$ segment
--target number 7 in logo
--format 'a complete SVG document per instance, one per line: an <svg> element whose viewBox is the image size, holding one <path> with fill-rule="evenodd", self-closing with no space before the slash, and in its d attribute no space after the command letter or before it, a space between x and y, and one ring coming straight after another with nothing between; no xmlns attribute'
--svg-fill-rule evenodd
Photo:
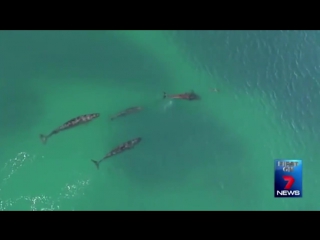
<svg viewBox="0 0 320 240"><path fill-rule="evenodd" d="M283 176L284 181L287 181L287 183L285 187L283 188L287 190L291 189L292 185L294 184L295 180L292 176Z"/></svg>

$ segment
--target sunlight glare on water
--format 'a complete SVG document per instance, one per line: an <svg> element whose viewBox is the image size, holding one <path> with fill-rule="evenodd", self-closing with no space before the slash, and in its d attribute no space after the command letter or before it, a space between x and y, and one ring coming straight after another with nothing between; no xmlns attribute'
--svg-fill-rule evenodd
<svg viewBox="0 0 320 240"><path fill-rule="evenodd" d="M40 194L35 196L27 195L16 197L3 199L1 196L6 185L10 184L10 181L14 180L15 175L18 173L21 168L37 160L37 156L33 155L26 152L19 152L17 156L8 160L4 165L0 172L0 177L2 180L0 184L0 210L23 210L21 209L16 209L15 205L23 206L27 209L34 211L47 211L60 210L62 202L67 200L71 200L84 194L84 190L90 183L90 179L88 178L85 179L81 178L80 174L75 174L75 182L67 182L61 189L57 196L51 196Z"/></svg>

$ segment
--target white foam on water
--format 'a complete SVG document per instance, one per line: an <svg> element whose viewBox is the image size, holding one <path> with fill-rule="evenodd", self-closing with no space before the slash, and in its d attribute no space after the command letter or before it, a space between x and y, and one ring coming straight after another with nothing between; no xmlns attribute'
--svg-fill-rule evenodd
<svg viewBox="0 0 320 240"><path fill-rule="evenodd" d="M55 196L50 196L41 194L34 196L30 195L26 195L13 198L5 198L4 196L3 187L11 183L10 181L19 170L22 167L35 161L37 157L33 155L26 152L19 152L15 157L8 160L0 171L0 210L9 210L13 209L17 210L45 211L60 210L62 202L66 200L69 201L77 197L84 195L84 190L90 183L90 178L82 176L80 173L74 173L73 181L65 183L61 188L60 192ZM20 207L17 209L17 204Z"/></svg>
<svg viewBox="0 0 320 240"><path fill-rule="evenodd" d="M173 106L173 100L170 100L164 104L163 107L164 111L165 111Z"/></svg>
<svg viewBox="0 0 320 240"><path fill-rule="evenodd" d="M5 184L11 178L13 174L27 162L33 162L35 158L35 156L31 156L26 152L19 152L16 157L10 159L6 162L4 166L0 171L0 177L2 178L0 186L0 192L4 183Z"/></svg>

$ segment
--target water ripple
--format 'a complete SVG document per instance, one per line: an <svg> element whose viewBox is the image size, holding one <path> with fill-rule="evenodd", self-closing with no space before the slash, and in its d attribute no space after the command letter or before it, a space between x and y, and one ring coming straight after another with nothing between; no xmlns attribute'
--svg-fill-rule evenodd
<svg viewBox="0 0 320 240"><path fill-rule="evenodd" d="M20 210L43 211L48 211L61 210L61 206L65 201L69 201L77 197L84 195L84 190L90 183L90 178L83 179L80 173L75 173L74 181L68 182L63 186L61 188L59 192L56 196L50 196L42 194L36 195L25 195L17 197L6 197L3 190L4 187L10 184L11 179L17 174L22 167L28 165L36 160L36 155L33 155L26 152L19 152L15 157L8 160L4 165L0 172L0 210Z"/></svg>

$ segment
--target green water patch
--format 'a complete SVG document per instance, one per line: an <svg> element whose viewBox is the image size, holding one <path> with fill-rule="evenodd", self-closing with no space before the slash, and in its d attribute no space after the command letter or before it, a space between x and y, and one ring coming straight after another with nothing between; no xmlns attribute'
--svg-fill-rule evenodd
<svg viewBox="0 0 320 240"><path fill-rule="evenodd" d="M34 126L39 123L40 119L44 112L45 107L42 101L40 93L35 91L27 82L19 82L15 80L11 80L5 79L3 82L3 86L0 90L1 100L0 104L1 112L0 118L1 124L0 129L1 135L0 139L4 141L6 137L9 137L17 133L22 132L29 128Z"/></svg>
<svg viewBox="0 0 320 240"><path fill-rule="evenodd" d="M153 129L158 125L166 127L160 127L163 134L158 133L153 135L165 136L169 134L172 136L166 140L168 142L166 149L174 145L177 151L172 150L164 152L162 156L156 161L152 162L151 158L151 154L146 161L150 161L149 165L150 169L155 168L154 173L159 172L158 175L163 175L157 181L162 182L161 189L166 187L175 180L182 179L198 166L201 170L210 168L212 170L206 172L206 176L198 176L207 179L208 185L212 184L212 188L217 188L219 180L223 179L225 186L223 191L227 196L238 199L238 205L245 204L245 195L236 189L240 189L241 184L250 188L250 182L246 176L237 176L242 174L239 170L246 158L246 149L242 143L240 134L232 128L227 125L228 120L234 119L234 115L221 114L220 110L226 112L226 106L232 106L234 99L226 101L231 93L224 93L223 97L219 96L215 96L210 93L203 75L183 58L179 49L174 47L170 40L171 36L156 31L146 32L121 32L120 34L127 36L129 41L134 41L141 50L149 52L161 59L166 65L166 69L170 71L175 81L167 85L173 91L180 89L194 89L204 98L199 102L191 102L177 103L172 112L164 114L162 118L156 117L162 123L154 124ZM136 172L136 179L143 179L142 169ZM164 172L161 171L162 166L159 166L164 160L168 166ZM241 183L229 177L230 175L243 179ZM152 148L152 152L157 152L165 141L157 145L158 149ZM150 136L157 130L148 130ZM176 166L173 159L181 161ZM193 185L194 180L190 179L189 185ZM165 176L167 176L168 181L165 185ZM134 167L130 167L130 171L133 172ZM171 133L174 129L178 134ZM155 120L150 121L150 127ZM181 141L185 138L185 144ZM171 125L173 130L169 130ZM150 162L154 165L150 167ZM147 167L144 171L148 172ZM227 92L225 88L223 92ZM173 117L169 117L171 113ZM186 151L187 148L190 152ZM221 103L225 101L223 105Z"/></svg>
<svg viewBox="0 0 320 240"><path fill-rule="evenodd" d="M215 78L213 73L206 73L209 69L194 69L191 62L182 57L183 56L176 45L172 44L172 40L167 41L169 34L155 31L151 32L138 32L122 32L128 39L134 42L141 48L152 53L168 65L167 68L172 70L172 76L177 80L170 84L176 88L183 86L197 86L198 82L202 86L197 88L204 96L202 100L206 104L199 104L198 107L201 112L209 118L211 123L218 122L217 126L227 130L222 133L218 134L220 138L228 136L241 146L243 154L238 157L230 158L231 157L219 158L219 163L220 177L216 177L224 183L228 178L223 173L232 170L239 174L229 174L235 184L234 186L224 186L217 194L234 199L234 202L223 208L232 209L287 209L291 207L286 203L280 204L273 196L273 162L275 158L285 158L291 155L295 152L289 138L293 135L291 130L282 125L278 124L277 117L279 113L275 111L269 101L258 92L254 91L249 94L243 93L235 92L231 86L220 78ZM222 90L220 95L214 97L208 93L208 86L204 86L209 83L212 84L219 84ZM198 171L198 180L190 179L191 182L208 183L207 188L209 192L210 184L214 186L216 180L201 176L201 171ZM237 163L233 162L226 166L226 162L230 162L236 158ZM166 51L162 51L159 46L165 46ZM227 188L231 194L225 194ZM167 62L168 56L172 61ZM202 182L199 178L205 179Z"/></svg>
<svg viewBox="0 0 320 240"><path fill-rule="evenodd" d="M55 89L58 85L62 90L65 85L73 84L90 83L106 89L105 94L111 94L106 88L114 89L113 86L125 86L132 91L139 91L143 88L147 88L150 93L161 96L162 92L157 92L163 82L169 80L169 75L159 67L159 61L148 54L135 48L127 42L119 41L111 31L5 31L1 33L0 48L2 55L0 79L2 88L0 90L2 100L0 104L2 111L0 118L2 123L1 128L2 137L15 132L20 132L39 123L45 112L51 109L45 109L42 99L51 94L50 88ZM111 106L119 105L118 110L122 107L121 103L123 98L130 98L130 94L126 96L122 95L117 96Z"/></svg>
<svg viewBox="0 0 320 240"><path fill-rule="evenodd" d="M197 168L202 168L212 164L216 165L220 161L230 160L224 162L225 166L237 164L239 159L244 158L241 145L237 143L235 138L230 138L223 126L210 120L199 111L196 102L183 102L174 102L172 107L165 111L160 107L152 109L140 114L140 116L134 116L116 124L121 130L123 139L127 138L142 137L141 146L137 146L131 153L125 154L112 161L114 166L119 167L124 170L129 178L133 180L138 181L140 185L154 189L159 186L177 183L181 184L185 182L190 170L194 170Z"/></svg>
<svg viewBox="0 0 320 240"><path fill-rule="evenodd" d="M76 62L77 67L67 69L49 68L53 63L46 63L45 71L36 73L29 83L34 91L43 93L41 101L46 107L41 117L41 123L33 126L24 131L6 138L5 153L4 159L8 159L0 174L3 181L0 189L2 202L9 205L11 200L16 201L13 209L25 209L28 202L34 207L48 208L52 205L56 208L67 210L102 210L165 209L169 210L186 209L216 210L227 209L283 209L302 208L314 204L308 200L294 205L273 198L273 159L297 154L298 143L291 143L292 131L278 122L279 114L267 98L258 91L253 91L249 94L236 92L230 83L225 82L216 72L209 68L196 66L189 55L185 54L188 49L181 49L172 32L148 31L123 31L104 34L94 32L86 38L84 33L74 33L79 37L83 37L73 50L85 46L85 40L103 44L109 39L122 46L130 46L123 54L138 52L134 59L138 61L138 56L154 63L148 75L143 75L144 69L139 67L136 74L121 73L125 69L131 71L129 61L121 67L121 60L114 69L110 69L101 75L82 71L79 66L86 68L69 52L67 58ZM43 145L38 137L39 133L47 133L72 117L94 111L101 113L101 117L86 125L60 133L49 139L47 145ZM143 141L133 149L101 163L101 167L98 171L89 159L100 159L114 147L126 141L141 136ZM175 93L187 91L192 89L201 96L201 100L192 102L166 99L162 99L162 92ZM110 122L110 116L124 108L142 104L146 108L141 112ZM216 94L208 90L218 84L221 92ZM66 50L73 47L71 42L62 48L56 47L56 51ZM47 39L62 41L60 33ZM48 45L49 55L54 58L54 53ZM307 156L307 147L304 146L303 156ZM28 152L25 158L23 154L17 154L23 151ZM111 54L121 53L121 48ZM306 181L313 181L312 177L308 176ZM91 64L90 70L96 70ZM87 57L92 53L87 50Z"/></svg>
<svg viewBox="0 0 320 240"><path fill-rule="evenodd" d="M40 76L50 76L51 80L55 79L54 84L63 86L66 82L62 82L61 79L68 80L77 85L81 81L87 83L89 78L92 84L108 84L121 85L125 84L126 87L135 88L147 87L150 91L154 90L157 85L169 78L165 71L161 71L161 62L154 58L144 51L140 51L129 42L124 42L115 36L113 31L17 31L3 33L2 45L6 47L3 52L3 57L9 60L3 63L4 72L0 74L6 78L16 78L16 72L24 72L20 79L38 78Z"/></svg>

